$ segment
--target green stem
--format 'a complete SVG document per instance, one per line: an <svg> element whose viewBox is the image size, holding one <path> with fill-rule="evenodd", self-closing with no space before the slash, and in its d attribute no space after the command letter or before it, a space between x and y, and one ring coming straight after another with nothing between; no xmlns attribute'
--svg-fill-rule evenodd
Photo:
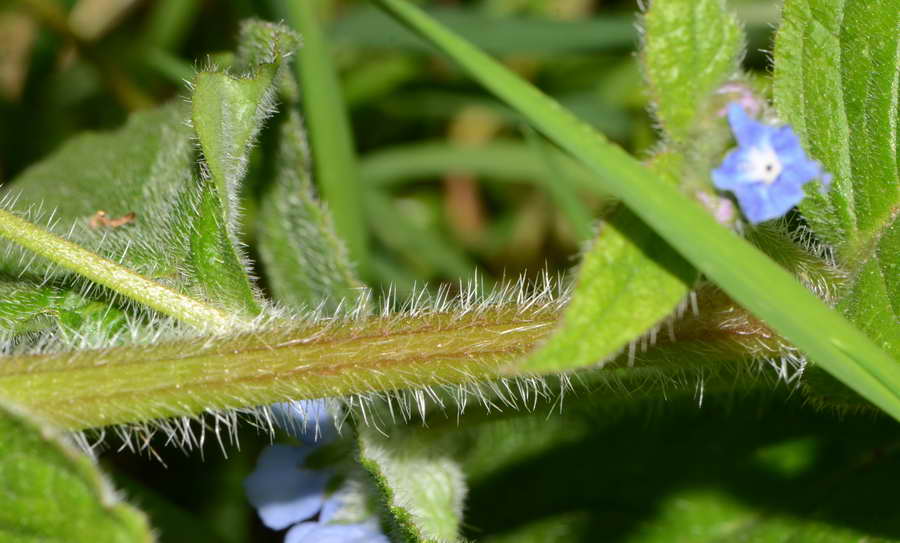
<svg viewBox="0 0 900 543"><path fill-rule="evenodd" d="M483 381L525 374L514 362L543 343L560 322L561 300L519 306L511 302L465 311L457 309L399 317L378 317L357 321L337 321L291 328L286 326L225 339L191 338L154 344L41 355L0 357L0 394L66 429L74 430L177 416L197 416L211 409L247 408L291 399L297 400L450 385L478 384ZM761 375L746 363L749 351L778 352L779 339L757 322L741 318L746 315L718 290L701 290L703 314L684 317L672 329L673 337L661 330L656 345L645 352L639 349L577 379L605 395L604 401L617 396L662 395L662 391L718 377L736 387L758 383ZM732 324L722 327L722 315ZM774 382L775 372L766 372ZM490 397L491 385L483 391Z"/></svg>
<svg viewBox="0 0 900 543"><path fill-rule="evenodd" d="M288 399L315 398L474 382L505 375L504 368L546 336L558 319L557 308L520 310L514 305L501 305L490 309L459 314L441 313L405 318L376 318L361 322L338 323L254 333L213 342L204 337L145 346L133 346L58 354L3 357L0 367L0 396L13 401L57 424L71 430L169 417L201 414L209 410L267 405Z"/></svg>
<svg viewBox="0 0 900 543"><path fill-rule="evenodd" d="M900 416L900 365L845 319L801 285L787 272L751 245L719 224L696 203L558 104L497 62L432 19L420 9L404 0L376 0L383 8L454 59L477 81L519 112L551 140L589 166L598 175L593 180L596 192L615 195L700 270L713 280L735 300L765 322L825 369L898 420Z"/></svg>
<svg viewBox="0 0 900 543"><path fill-rule="evenodd" d="M224 333L235 328L239 321L226 313L161 285L125 267L115 263L45 230L5 210L0 210L0 235L61 266L127 297L172 317L212 333Z"/></svg>

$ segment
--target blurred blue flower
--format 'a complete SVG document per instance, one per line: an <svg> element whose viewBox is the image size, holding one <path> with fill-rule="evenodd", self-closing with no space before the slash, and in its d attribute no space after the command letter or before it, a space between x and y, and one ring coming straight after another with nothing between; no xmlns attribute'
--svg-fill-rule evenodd
<svg viewBox="0 0 900 543"><path fill-rule="evenodd" d="M284 543L390 543L389 539L383 534L377 522L374 519L368 522L353 524L327 524L311 522L304 522L296 525L287 532Z"/></svg>
<svg viewBox="0 0 900 543"><path fill-rule="evenodd" d="M803 185L819 177L826 188L831 179L818 162L809 159L804 152L797 137L790 126L771 126L756 121L749 117L739 103L733 102L728 107L728 119L739 147L728 154L719 168L713 170L712 175L716 188L734 193L744 214L750 222L754 224L782 216L804 198Z"/></svg>
<svg viewBox="0 0 900 543"><path fill-rule="evenodd" d="M300 447L276 444L269 447L260 455L255 469L244 482L247 498L257 510L262 522L274 531L291 527L285 537L285 543L390 543L374 518L362 523L347 524L330 522L341 505L340 492L326 496L326 486L333 473L328 470L315 470L304 467L307 458L323 443L334 440L337 434L333 419L323 399L277 404L272 406L275 422L306 445Z"/></svg>
<svg viewBox="0 0 900 543"><path fill-rule="evenodd" d="M333 416L328 409L325 401L321 399L315 400L303 400L279 403L271 406L275 423L301 442L313 445L319 443L326 443L334 440L338 434Z"/></svg>
<svg viewBox="0 0 900 543"><path fill-rule="evenodd" d="M305 460L314 449L310 447L300 447L276 444L269 447L260 455L255 469L244 482L245 490L249 501L256 508L261 519L266 526L275 530L281 530L291 525L313 517L321 511L325 498L325 487L331 475L327 472L307 469L303 467Z"/></svg>

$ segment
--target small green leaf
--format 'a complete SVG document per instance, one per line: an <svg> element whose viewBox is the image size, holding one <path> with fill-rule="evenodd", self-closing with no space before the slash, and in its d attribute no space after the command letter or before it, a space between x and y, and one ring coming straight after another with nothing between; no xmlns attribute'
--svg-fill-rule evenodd
<svg viewBox="0 0 900 543"><path fill-rule="evenodd" d="M543 372L556 371L591 365L608 359L669 315L684 298L695 277L695 271L674 250L630 212L622 208L612 220L601 227L601 233L593 248L584 257L579 269L579 280L570 303L564 314L560 329L535 353L523 362L523 369Z"/></svg>
<svg viewBox="0 0 900 543"><path fill-rule="evenodd" d="M274 96L283 59L297 46L299 38L283 26L249 20L242 25L239 49L231 69L247 72L237 77L226 71L215 70L198 73L193 83L192 104L192 123L203 153L203 160L219 201L217 207L204 192L201 207L201 215L192 244L198 271L207 281L208 289L252 313L259 313L259 307L245 270L247 266L237 240L237 202L241 183L246 173L251 149L265 119L274 112Z"/></svg>
<svg viewBox="0 0 900 543"><path fill-rule="evenodd" d="M383 496L391 516L391 523L396 535L408 541L449 542L459 541L459 531L466 488L462 470L455 460L422 429L398 426L388 429L389 435L385 436L374 428L363 426L358 429L359 435L360 460L374 478Z"/></svg>
<svg viewBox="0 0 900 543"><path fill-rule="evenodd" d="M205 299L219 300L221 304L235 310L245 310L251 314L258 313L260 309L247 276L246 269L228 236L222 205L211 185L203 182L197 213L190 236L191 262L195 276L199 280Z"/></svg>
<svg viewBox="0 0 900 543"><path fill-rule="evenodd" d="M11 336L45 329L53 325L54 320L53 313L62 297L57 291L48 287L38 287L30 283L5 281L0 281L0 333Z"/></svg>
<svg viewBox="0 0 900 543"><path fill-rule="evenodd" d="M586 366L607 360L668 316L684 299L696 278L696 272L682 257L629 210L622 208L606 223L601 226L599 237L590 251L584 256L579 268L579 278L570 304L565 311L560 328L540 349L524 362L524 369L544 372L562 370ZM671 179L682 163L678 155L665 154L658 157L653 167Z"/></svg>
<svg viewBox="0 0 900 543"><path fill-rule="evenodd" d="M652 95L654 112L666 135L676 144L685 144L696 134L699 122L708 108L708 98L720 85L737 71L743 48L743 32L735 19L725 8L725 0L653 0L643 19L644 26L643 65Z"/></svg>
<svg viewBox="0 0 900 543"><path fill-rule="evenodd" d="M235 221L234 197L246 172L251 147L265 119L271 112L274 89L272 84L278 66L274 64L264 64L246 77L236 77L224 72L199 72L193 82L192 105L192 123L200 143L204 159L228 220Z"/></svg>
<svg viewBox="0 0 900 543"><path fill-rule="evenodd" d="M299 113L290 110L280 125L278 150L275 159L275 179L267 193L263 196L260 215L259 248L269 283L276 300L294 307L315 307L324 302L326 310L334 310L341 301L350 303L359 296L361 284L356 278L344 244L335 232L330 215L315 196L310 173L310 158L305 133Z"/></svg>
<svg viewBox="0 0 900 543"><path fill-rule="evenodd" d="M62 542L119 543L150 542L155 541L145 517L141 512L122 502L91 461L64 441L53 428L40 425L14 408L0 406L0 487L4 503L0 510L0 540L20 543L57 541Z"/></svg>

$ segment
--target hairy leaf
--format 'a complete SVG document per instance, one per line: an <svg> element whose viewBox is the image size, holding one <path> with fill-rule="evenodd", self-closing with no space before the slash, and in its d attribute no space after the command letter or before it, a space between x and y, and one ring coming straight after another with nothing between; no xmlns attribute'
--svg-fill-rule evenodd
<svg viewBox="0 0 900 543"><path fill-rule="evenodd" d="M570 304L563 317L560 329L534 354L523 362L525 369L543 372L556 371L590 365L606 360L653 327L673 311L686 295L695 275L693 269L674 250L630 212L623 209L609 222L603 225L598 240L579 266L579 279Z"/></svg>
<svg viewBox="0 0 900 543"><path fill-rule="evenodd" d="M310 171L310 158L305 133L299 113L289 110L280 126L278 150L275 160L275 180L263 198L260 216L259 250L266 267L267 277L276 300L293 307L315 307L324 303L326 310L333 311L342 300L352 306L362 287L356 278L343 241L336 235L329 212L315 196Z"/></svg>
<svg viewBox="0 0 900 543"><path fill-rule="evenodd" d="M832 188L824 195L810 194L800 207L817 236L834 246L838 263L851 273L846 294L838 304L846 316L895 357L900 357L900 291L897 280L900 258L897 218L900 207L900 181L897 168L898 64L900 60L900 2L893 0L854 1L846 0L790 0L785 2L782 23L775 43L775 100L780 114L791 123L811 153L834 175Z"/></svg>
<svg viewBox="0 0 900 543"><path fill-rule="evenodd" d="M27 170L13 184L6 195L7 207L18 214L47 225L49 232L67 239L107 260L117 262L164 289L169 288L217 305L221 300L207 297L202 279L197 273L191 245L191 237L210 235L201 227L197 229L199 190L193 172L195 158L190 131L184 124L188 112L179 104L173 104L150 111L136 114L120 129L106 133L86 134L73 139L48 158ZM0 276L16 277L22 288L29 283L39 291L48 285L62 295L94 299L123 308L122 299L111 299L92 283L75 274L8 242L3 242L7 257L0 262Z"/></svg>
<svg viewBox="0 0 900 543"><path fill-rule="evenodd" d="M668 138L677 144L685 144L697 131L699 122L704 118L700 113L708 113L710 95L726 80L736 72L743 49L743 33L735 18L725 10L725 0L653 0L644 18L644 41L642 51L643 65L652 95L654 113Z"/></svg>
<svg viewBox="0 0 900 543"><path fill-rule="evenodd" d="M459 533L466 487L461 468L445 449L420 428L396 426L388 429L387 437L373 427L361 426L359 432L360 460L373 476L391 514L391 525L397 536L414 541L443 542L454 542L459 540Z"/></svg>
<svg viewBox="0 0 900 543"><path fill-rule="evenodd" d="M9 190L13 210L27 213L34 222L50 223L50 230L102 256L119 262L146 276L177 284L189 283L189 278L181 276L179 268L190 257L187 236L192 202L194 153L190 129L183 125L188 113L180 104L174 103L155 110L134 114L123 127L111 132L86 134L73 138L52 155L28 169L13 182ZM44 260L4 258L0 270L7 275L42 279L49 273L53 278L67 273L52 269Z"/></svg>
<svg viewBox="0 0 900 543"><path fill-rule="evenodd" d="M336 232L346 244L352 262L363 279L368 277L369 262L368 235L366 228L362 187L359 183L353 137L330 47L318 15L315 2L273 1L273 9L287 20L292 27L303 35L304 42L295 71L303 93L304 111L310 129L313 155L315 159L314 169L322 198L327 204L332 215Z"/></svg>
<svg viewBox="0 0 900 543"><path fill-rule="evenodd" d="M775 42L775 73L774 96L779 112L794 128L811 154L821 161L834 177L832 189L824 196L813 194L800 207L819 236L837 247L847 260L866 258L895 218L900 194L896 158L898 92L897 88L900 47L897 30L900 19L900 3L896 0L874 0L866 2L847 0L787 0L784 6L782 22Z"/></svg>
<svg viewBox="0 0 900 543"><path fill-rule="evenodd" d="M208 258L198 259L218 294L233 299L251 312L259 311L251 286L246 277L244 258L238 243L237 204L239 190L247 169L251 149L265 120L274 110L274 97L282 64L297 46L299 38L284 26L249 20L242 25L238 51L232 69L245 72L239 76L232 75L229 70L212 70L199 73L193 82L192 105L192 120L203 154L204 165L215 188L212 192L218 199L218 206L205 193L201 205L207 217L203 222L209 226L210 235L195 243L195 249Z"/></svg>
<svg viewBox="0 0 900 543"><path fill-rule="evenodd" d="M585 366L608 360L630 343L652 329L682 302L696 278L696 271L681 256L631 212L623 208L602 226L597 241L580 263L578 283L573 293L572 301L564 314L559 330L533 355L524 362L524 368L539 371L555 371ZM665 154L658 157L653 167L674 183L674 172L682 166L678 155Z"/></svg>
<svg viewBox="0 0 900 543"><path fill-rule="evenodd" d="M62 542L119 543L150 542L154 540L144 515L135 509L123 503L90 460L67 443L50 427L41 425L13 408L0 406L0 489L2 489L3 505L0 509L0 539L12 542Z"/></svg>

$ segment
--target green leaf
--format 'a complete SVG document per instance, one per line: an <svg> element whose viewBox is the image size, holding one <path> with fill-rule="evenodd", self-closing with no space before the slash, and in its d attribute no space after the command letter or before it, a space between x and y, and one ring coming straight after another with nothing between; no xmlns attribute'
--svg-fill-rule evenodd
<svg viewBox="0 0 900 543"><path fill-rule="evenodd" d="M192 123L203 153L203 163L216 190L211 191L205 186L200 206L200 213L192 246L195 256L194 262L210 293L252 313L258 313L260 309L245 271L248 267L238 241L237 204L241 183L246 173L252 147L265 119L274 112L274 97L283 60L296 48L299 38L284 26L255 21L248 21L242 24L238 50L232 68L246 73L236 77L227 71L213 70L198 73L193 82L192 103Z"/></svg>
<svg viewBox="0 0 900 543"><path fill-rule="evenodd" d="M360 294L360 284L348 259L346 247L336 233L329 213L315 197L310 172L310 158L305 133L299 113L290 110L280 125L278 150L275 159L275 178L269 190L263 195L260 214L259 249L271 290L277 300L290 306L311 308L325 302L325 310L333 311L341 301L351 304Z"/></svg>
<svg viewBox="0 0 900 543"><path fill-rule="evenodd" d="M389 435L384 435L374 428L363 426L358 429L359 437L360 460L374 478L391 515L391 525L396 535L408 541L459 542L459 532L466 489L461 468L449 454L423 430L412 427L395 426L388 429Z"/></svg>
<svg viewBox="0 0 900 543"><path fill-rule="evenodd" d="M834 177L832 187L825 196L811 194L800 206L817 235L836 246L845 263L852 265L868 257L896 218L900 193L896 157L896 134L898 103L897 86L900 51L897 29L900 22L900 3L896 0L875 0L864 2L844 0L787 0L784 5L782 22L776 38L774 97L779 113L792 125L807 149Z"/></svg>
<svg viewBox="0 0 900 543"><path fill-rule="evenodd" d="M227 218L233 221L235 212L233 199L246 172L250 150L265 118L271 113L274 89L273 80L278 67L273 64L265 64L246 77L236 77L224 72L199 72L193 83L192 104L192 123L202 149L204 162L208 168Z"/></svg>
<svg viewBox="0 0 900 543"><path fill-rule="evenodd" d="M234 310L255 314L261 311L248 277L247 271L249 264L242 263L243 257L236 249L236 242L232 242L229 237L222 205L213 188L208 183L202 183L197 212L190 235L191 263L194 274L201 286L204 298L210 300L218 300L220 304Z"/></svg>
<svg viewBox="0 0 900 543"><path fill-rule="evenodd" d="M52 223L50 230L102 256L119 262L150 278L165 278L172 283L186 283L188 278L179 276L179 268L188 257L189 249L185 234L190 220L186 213L190 206L195 158L190 129L183 124L188 115L181 104L174 103L157 109L133 114L122 128L104 133L87 133L73 138L47 158L28 169L13 181L9 191L14 203L12 209L32 218L33 222ZM14 258L5 258L0 264L0 273L42 279L49 273L53 279L68 273L56 271L44 260L25 257L23 263ZM99 225L91 229L90 222L99 211L104 211L109 219L123 218L134 212L133 220L116 227Z"/></svg>
<svg viewBox="0 0 900 543"><path fill-rule="evenodd" d="M54 321L53 314L63 296L57 290L47 287L37 287L30 283L6 281L0 281L0 332L10 336L42 330L52 326Z"/></svg>
<svg viewBox="0 0 900 543"><path fill-rule="evenodd" d="M7 257L0 261L0 276L15 277L22 283L30 283L37 289L48 284L65 295L70 293L119 306L124 301L99 290L82 275L118 265L118 272L134 274L130 280L121 280L115 290L172 316L186 317L196 325L223 323L228 317L208 305L220 305L220 298L207 298L193 259L191 236L208 235L197 222L201 186L194 179L195 153L190 129L184 125L188 112L177 102L154 110L135 114L119 130L76 137L51 156L25 171L14 183L7 196L7 205L18 217L19 231L10 233L13 238L28 231L35 250L44 254L53 244L56 257L67 255L69 264L54 266L49 252L46 260L19 246L3 242ZM19 221L22 216L48 225L49 233ZM92 280L113 288L109 274L102 280L95 275ZM162 303L172 288L175 300ZM187 314L170 306L170 302L183 307ZM194 310L204 314L191 320ZM200 300L189 300L183 296L197 296Z"/></svg>
<svg viewBox="0 0 900 543"><path fill-rule="evenodd" d="M523 362L523 369L544 372L557 371L595 364L610 358L634 340L655 326L681 303L695 278L695 271L670 246L626 209L621 209L611 221L602 225L600 235L593 247L583 258L579 268L579 278L570 305L566 308L560 328L540 349Z"/></svg>
<svg viewBox="0 0 900 543"><path fill-rule="evenodd" d="M897 142L898 82L900 3L896 0L853 2L841 0L790 0L785 2L782 23L776 38L774 96L780 114L792 125L809 151L834 175L833 185L826 195L810 194L800 207L815 233L834 247L838 264L849 272L847 292L837 305L848 318L895 358L900 358L900 287L897 280L900 258L897 221L900 199L896 149Z"/></svg>
<svg viewBox="0 0 900 543"><path fill-rule="evenodd" d="M145 516L137 510L123 503L90 460L67 443L51 428L40 424L13 408L0 406L0 486L3 490L3 506L0 510L0 539L13 543L62 541L75 543L82 542L100 543L111 542L129 543L154 541Z"/></svg>
<svg viewBox="0 0 900 543"><path fill-rule="evenodd" d="M597 192L617 196L644 222L733 298L828 371L855 389L868 399L900 421L900 370L890 356L800 284L786 271L732 232L726 229L697 204L563 108L504 67L430 18L418 8L403 0L376 0L391 14L418 32L463 66L479 82L517 110L552 141L588 165L598 175L593 181Z"/></svg>
<svg viewBox="0 0 900 543"><path fill-rule="evenodd" d="M736 73L743 50L743 33L735 18L725 8L725 0L653 0L643 19L644 39L642 54L644 69L652 95L652 103L655 115L668 138L677 144L687 144L699 129L698 123L708 117L709 97L723 82Z"/></svg>
<svg viewBox="0 0 900 543"><path fill-rule="evenodd" d="M338 78L328 43L317 14L317 7L321 2L312 0L303 2L272 0L273 9L303 36L304 42L295 68L303 96L306 118L310 128L315 176L323 198L332 214L337 234L346 243L351 259L363 280L368 276L369 254L362 188L359 182L353 137Z"/></svg>

